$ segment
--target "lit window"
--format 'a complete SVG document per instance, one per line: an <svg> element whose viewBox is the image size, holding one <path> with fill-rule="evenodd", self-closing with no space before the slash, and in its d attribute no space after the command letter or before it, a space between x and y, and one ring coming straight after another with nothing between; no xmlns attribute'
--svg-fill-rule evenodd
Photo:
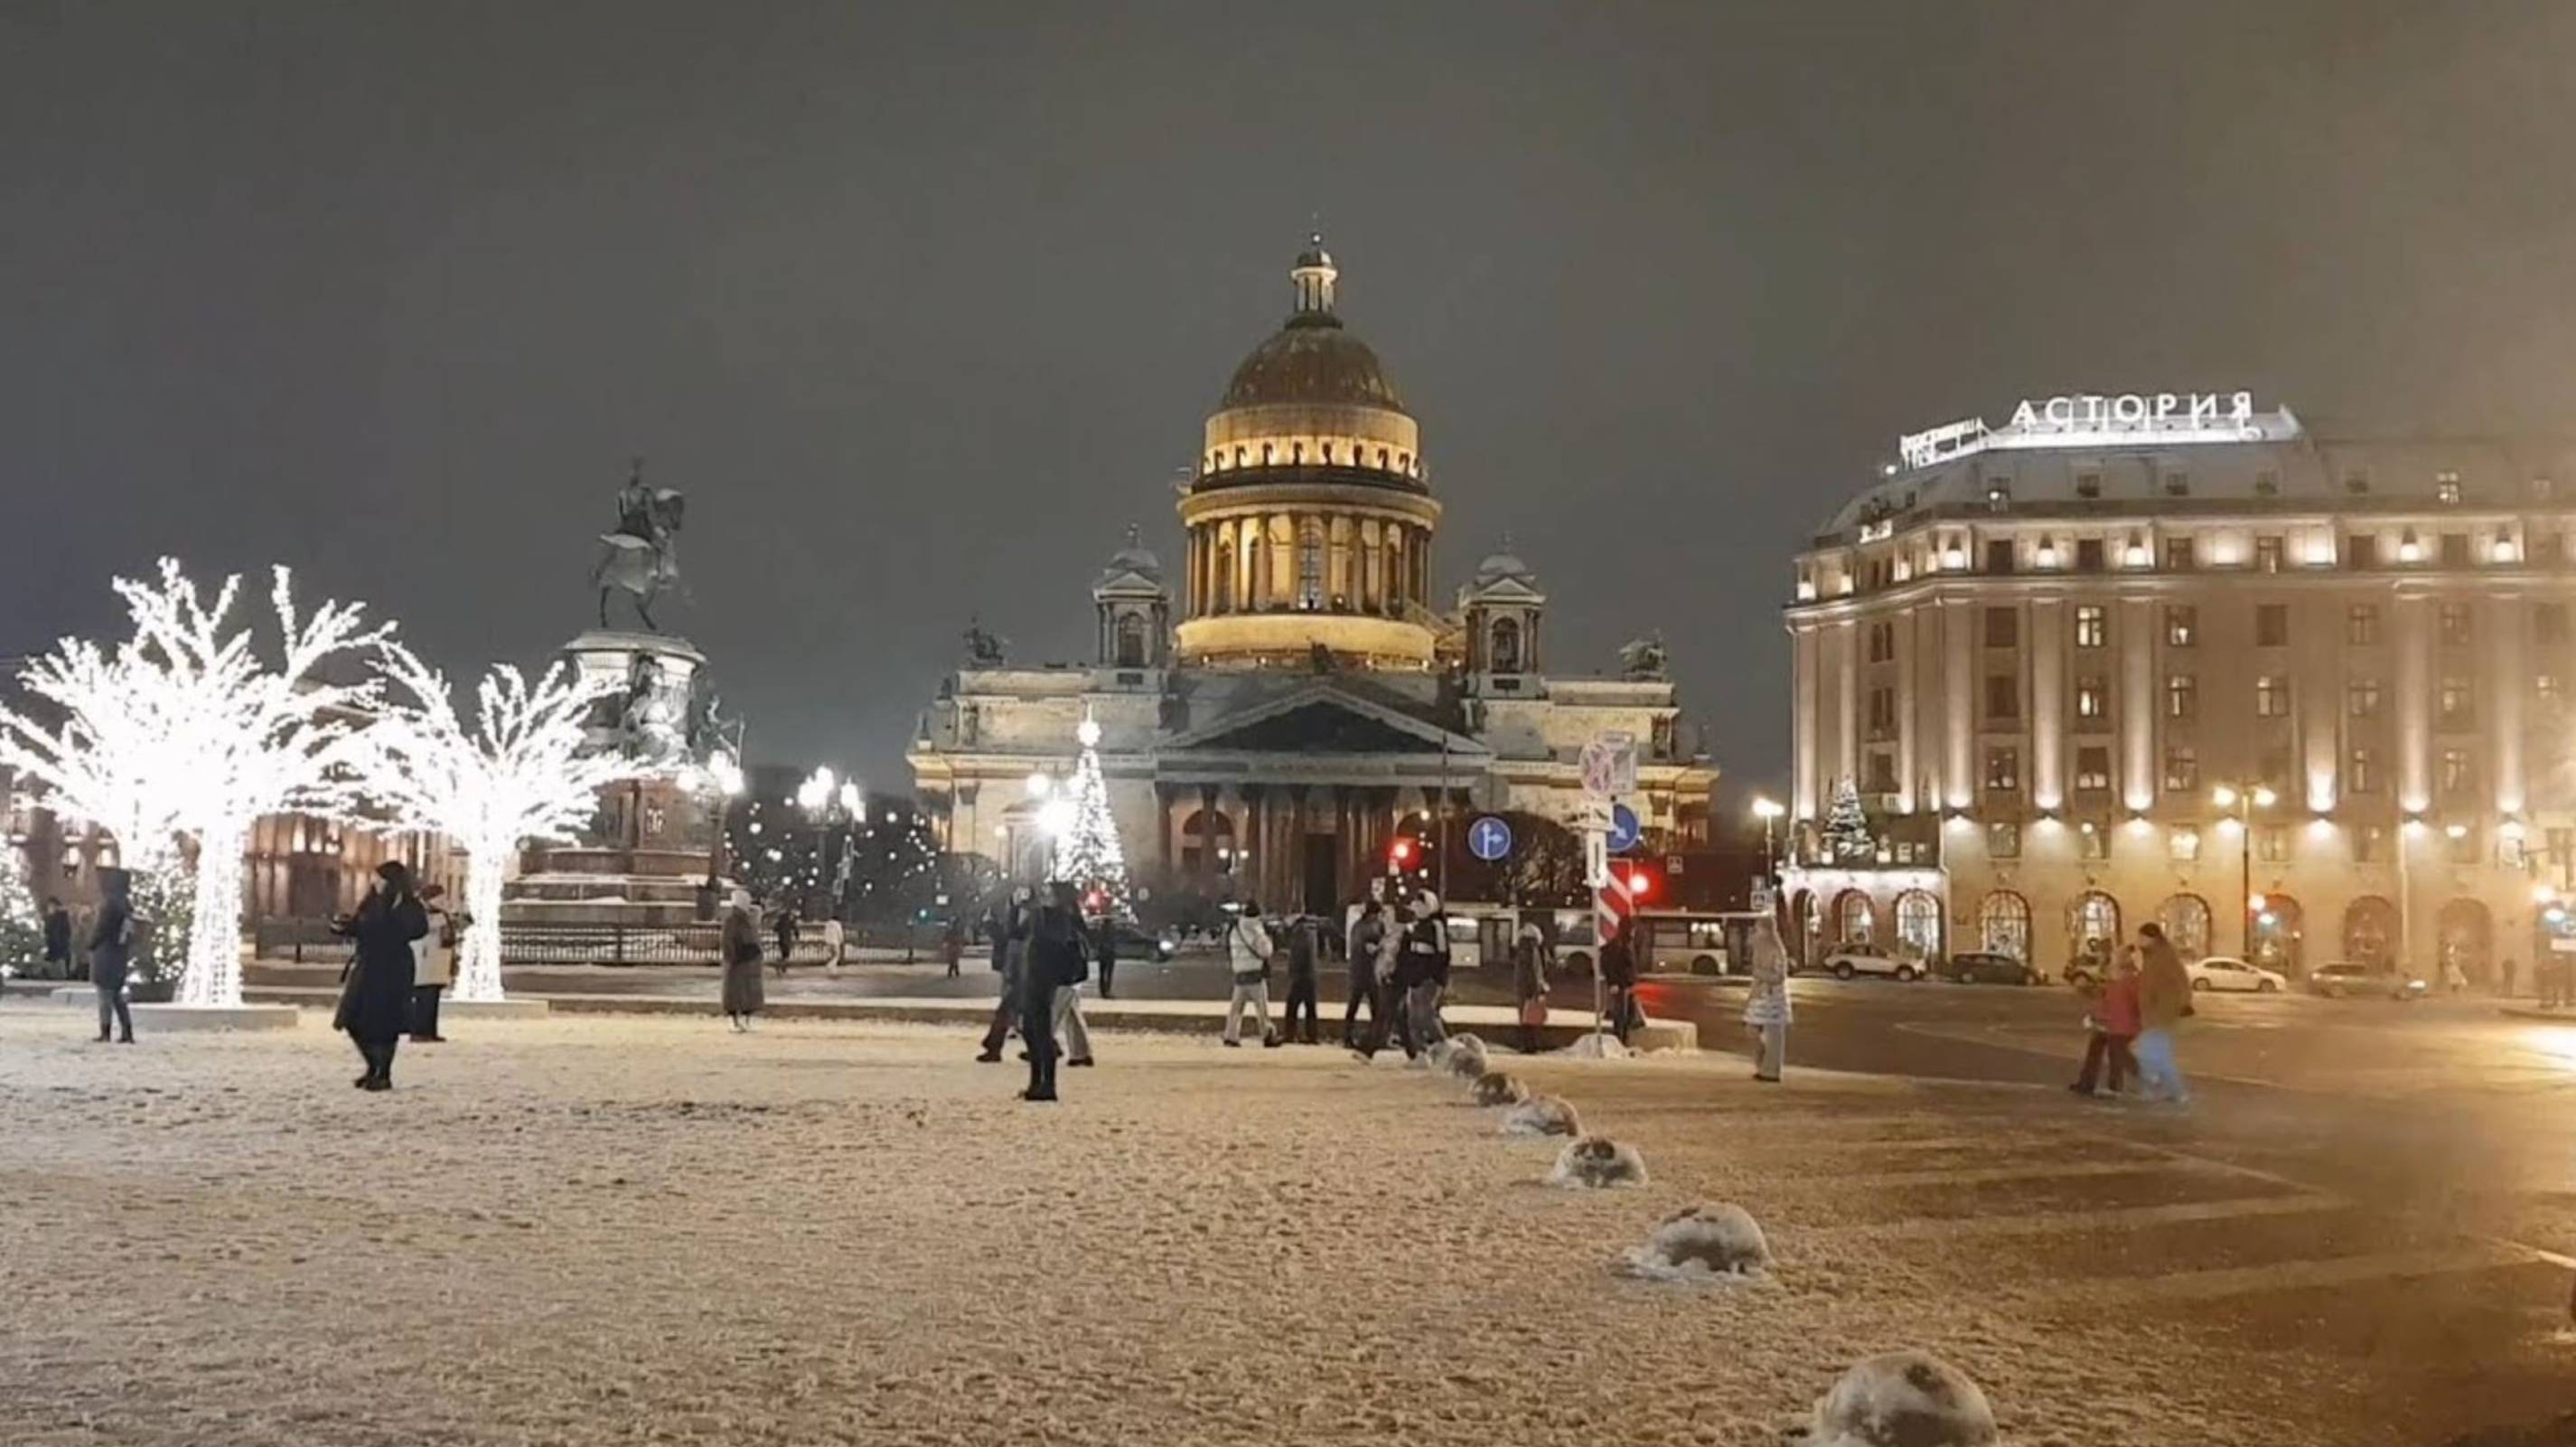
<svg viewBox="0 0 2576 1447"><path fill-rule="evenodd" d="M2354 828L2351 835L2353 856L2356 863L2373 863L2385 856L2386 826L2378 824L2366 824Z"/></svg>
<svg viewBox="0 0 2576 1447"><path fill-rule="evenodd" d="M2343 784L2346 792L2356 794L2372 794L2378 792L2379 781L2375 758L2372 750L2366 747L2355 747L2349 752Z"/></svg>
<svg viewBox="0 0 2576 1447"><path fill-rule="evenodd" d="M2473 615L2469 604L2462 602L2444 602L2439 607L2439 628L2441 641L2445 646L2468 647L2474 640Z"/></svg>
<svg viewBox="0 0 2576 1447"><path fill-rule="evenodd" d="M2166 717L2174 719L2188 719L2196 716L2196 679L2192 674L2170 674L2166 681Z"/></svg>
<svg viewBox="0 0 2576 1447"><path fill-rule="evenodd" d="M2452 747L2441 750L2439 762L2439 779L2441 792L2448 797L2470 793L2476 780L2469 752L2466 748Z"/></svg>
<svg viewBox="0 0 2576 1447"><path fill-rule="evenodd" d="M2167 747L2165 755L2163 788L2169 793L2190 793L2198 790L2199 778L2196 750L2186 744Z"/></svg>
<svg viewBox="0 0 2576 1447"><path fill-rule="evenodd" d="M2278 534L2256 537L2254 544L2254 566L2257 572L2276 573L2281 569L2283 553L2283 540Z"/></svg>
<svg viewBox="0 0 2576 1447"><path fill-rule="evenodd" d="M2013 792L2019 789L2018 748L2007 746L1990 747L1986 753L1985 786L1987 790L1997 792Z"/></svg>
<svg viewBox="0 0 2576 1447"><path fill-rule="evenodd" d="M2461 499L2461 489L2458 473L2450 471L2436 473L2436 497L2439 502L2446 505L2457 505Z"/></svg>
<svg viewBox="0 0 2576 1447"><path fill-rule="evenodd" d="M2201 833L2196 825L2180 825L2170 829L2168 836L2168 850L2170 859L2176 862L2193 862L2199 858L2201 851Z"/></svg>
<svg viewBox="0 0 2576 1447"><path fill-rule="evenodd" d="M2078 720L2098 722L2104 720L2108 713L2108 693L2106 680L2096 675L2078 679L2075 692L2075 713Z"/></svg>
<svg viewBox="0 0 2576 1447"><path fill-rule="evenodd" d="M2375 646L2380 640L2380 610L2376 605L2366 604L2350 605L2347 614L2347 644L2354 646Z"/></svg>
<svg viewBox="0 0 2576 1447"><path fill-rule="evenodd" d="M2196 608L2190 605L2170 605L2165 610L2167 643L2169 647L2186 648L2194 646L2196 639Z"/></svg>
<svg viewBox="0 0 2576 1447"><path fill-rule="evenodd" d="M2256 829L2257 857L2264 862L2273 863L2286 862L2289 856L2289 830L2285 825L2267 824Z"/></svg>
<svg viewBox="0 0 2576 1447"><path fill-rule="evenodd" d="M2109 860L2112 831L2106 824L2087 820L2077 831L2079 859L2088 862L2102 862Z"/></svg>
<svg viewBox="0 0 2576 1447"><path fill-rule="evenodd" d="M2257 678L2255 691L2256 713L2257 717L2272 718L2287 717L2290 711L2290 688L2288 678L2280 675L2262 675Z"/></svg>
<svg viewBox="0 0 2576 1447"><path fill-rule="evenodd" d="M2107 792L2110 787L2109 749L2099 746L2089 746L2077 749L2075 787L2078 792Z"/></svg>
<svg viewBox="0 0 2576 1447"><path fill-rule="evenodd" d="M2105 646L2107 634L2106 610L2102 605L2088 605L2077 606L2075 620L2075 645L2080 648L2100 648Z"/></svg>
<svg viewBox="0 0 2576 1447"><path fill-rule="evenodd" d="M2013 858L2018 856L2020 837L2018 825L2010 821L1991 821L1986 826L1987 849L1991 858Z"/></svg>
<svg viewBox="0 0 2576 1447"><path fill-rule="evenodd" d="M2380 712L2382 691L2378 678L2365 676L2352 678L2347 684L2347 710L2350 717L2357 719L2376 718Z"/></svg>
<svg viewBox="0 0 2576 1447"><path fill-rule="evenodd" d="M2463 730L2474 726L2475 704L2469 680L2455 676L2446 676L2440 681L2438 693L2438 717L2440 726L2445 729Z"/></svg>

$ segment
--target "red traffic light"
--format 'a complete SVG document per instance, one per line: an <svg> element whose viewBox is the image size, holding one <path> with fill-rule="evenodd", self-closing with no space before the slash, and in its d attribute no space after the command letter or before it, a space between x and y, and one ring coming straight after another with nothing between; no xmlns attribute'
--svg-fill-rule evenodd
<svg viewBox="0 0 2576 1447"><path fill-rule="evenodd" d="M1654 884L1654 878L1650 871L1642 869L1630 869L1625 876L1625 884L1631 900L1642 901L1651 896Z"/></svg>
<svg viewBox="0 0 2576 1447"><path fill-rule="evenodd" d="M1413 858L1415 851L1415 845L1411 838L1400 838L1392 841L1389 848L1390 863L1399 867L1409 863Z"/></svg>

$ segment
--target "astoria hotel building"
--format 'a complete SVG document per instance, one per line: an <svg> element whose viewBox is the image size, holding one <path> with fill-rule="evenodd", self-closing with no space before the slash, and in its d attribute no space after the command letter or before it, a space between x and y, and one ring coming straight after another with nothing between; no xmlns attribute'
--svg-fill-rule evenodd
<svg viewBox="0 0 2576 1447"><path fill-rule="evenodd" d="M1828 519L1797 560L1786 621L1794 652L1794 864L1784 882L1801 949L1859 940L1910 954L2001 949L2053 975L2158 919L2188 953L2248 954L2292 973L2340 959L2496 980L2508 958L2523 968L2562 916L2552 894L2576 882L2576 765L2567 700L2575 670L2576 447L2559 440L2325 437L2242 394L2059 397L2023 403L2001 428L1971 420L1902 439L1899 461ZM1856 792L1871 838L1823 829L1845 785Z"/></svg>

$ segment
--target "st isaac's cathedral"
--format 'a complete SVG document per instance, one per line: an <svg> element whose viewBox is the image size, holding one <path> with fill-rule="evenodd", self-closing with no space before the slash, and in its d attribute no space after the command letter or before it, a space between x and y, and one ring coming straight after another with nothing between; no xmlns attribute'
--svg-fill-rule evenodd
<svg viewBox="0 0 2576 1447"><path fill-rule="evenodd" d="M1639 793L1632 801L1650 840L1676 848L1704 842L1714 769L1679 711L1659 642L1630 645L1609 677L1548 674L1547 596L1529 564L1505 551L1483 559L1449 611L1434 607L1432 545L1444 508L1432 492L1419 429L1374 353L1336 313L1337 268L1316 237L1293 266L1294 313L1234 370L1177 503L1186 544L1176 571L1132 537L1093 582L1097 657L1085 664L1012 665L978 632L965 665L944 683L908 750L919 793L947 848L1024 872L1041 842L1028 777L1071 768L1085 717L1097 721L1100 763L1130 871L1146 888L1257 899L1270 909L1327 911L1363 892L1398 832L1445 817L1453 841L1474 812L1571 820L1582 797L1577 754L1596 736L1622 731L1636 740Z"/></svg>

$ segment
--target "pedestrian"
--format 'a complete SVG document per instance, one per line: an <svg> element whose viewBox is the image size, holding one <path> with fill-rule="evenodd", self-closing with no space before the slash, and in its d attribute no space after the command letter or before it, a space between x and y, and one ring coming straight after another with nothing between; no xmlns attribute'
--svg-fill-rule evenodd
<svg viewBox="0 0 2576 1447"><path fill-rule="evenodd" d="M1784 1070L1786 1034L1794 1016L1788 988L1788 957L1774 915L1766 909L1754 920L1749 952L1751 986L1742 1018L1757 1036L1756 1081L1779 1084Z"/></svg>
<svg viewBox="0 0 2576 1447"><path fill-rule="evenodd" d="M2175 1059L2174 1029L2190 1008L2190 986L2187 972L2159 924L2151 921L2140 926L2139 1027L2134 1053L2142 1091L2147 1097L2186 1105L2189 1091Z"/></svg>
<svg viewBox="0 0 2576 1447"><path fill-rule="evenodd" d="M1598 956L1598 967L1604 987L1605 1007L1610 1015L1610 1028L1623 1047L1628 1041L1631 1033L1632 998L1636 980L1634 957L1626 929L1622 928L1601 943Z"/></svg>
<svg viewBox="0 0 2576 1447"><path fill-rule="evenodd" d="M89 975L97 1000L99 1030L97 1040L103 1044L111 1040L111 1024L115 1025L117 1043L133 1044L132 1016L125 990L136 934L135 918L131 900L131 876L128 870L112 867L99 871L101 900L88 937Z"/></svg>
<svg viewBox="0 0 2576 1447"><path fill-rule="evenodd" d="M1087 972L1087 953L1078 893L1071 880L1054 881L1046 904L1036 909L1028 927L1026 957L1022 970L1021 1028L1030 1066L1029 1082L1021 1098L1035 1102L1057 1100L1056 1071L1058 1048L1054 1036L1060 994L1071 993ZM1079 1063L1089 1063L1087 1033L1081 1036Z"/></svg>
<svg viewBox="0 0 2576 1447"><path fill-rule="evenodd" d="M791 958L799 938L799 921L792 905L782 904L773 916L772 925L777 951L776 971L782 978L786 976Z"/></svg>
<svg viewBox="0 0 2576 1447"><path fill-rule="evenodd" d="M722 1007L736 1033L750 1031L753 1018L765 1006L765 987L761 971L762 949L751 896L746 889L735 888L721 932L723 968L721 989Z"/></svg>
<svg viewBox="0 0 2576 1447"><path fill-rule="evenodd" d="M952 914L946 922L942 932L942 950L946 968L946 979L956 979L960 977L965 935L962 919Z"/></svg>
<svg viewBox="0 0 2576 1447"><path fill-rule="evenodd" d="M1524 1054L1538 1054L1543 1047L1542 1028L1547 1021L1552 955L1544 935L1533 919L1523 918L1515 935L1512 953L1520 1045Z"/></svg>
<svg viewBox="0 0 2576 1447"><path fill-rule="evenodd" d="M836 912L828 916L822 927L822 939L825 956L825 969L827 977L837 977L846 951L846 925Z"/></svg>
<svg viewBox="0 0 2576 1447"><path fill-rule="evenodd" d="M2517 980L2518 968L2517 960L2507 956L2502 962L2500 968L2500 992L2502 997L2509 999L2513 997Z"/></svg>
<svg viewBox="0 0 2576 1447"><path fill-rule="evenodd" d="M1288 989L1283 1034L1291 1043L1320 1044L1317 1013L1318 975L1321 951L1318 925L1311 915L1294 916L1287 927ZM1304 1024L1301 1032L1299 1022L1302 1010Z"/></svg>
<svg viewBox="0 0 2576 1447"><path fill-rule="evenodd" d="M73 930L71 916L58 897L47 896L42 913L43 959L47 978L73 979L72 954L72 940Z"/></svg>
<svg viewBox="0 0 2576 1447"><path fill-rule="evenodd" d="M421 887L419 897L429 930L413 944L415 968L410 1005L409 1032L413 1044L445 1043L439 1029L440 997L452 981L458 937L454 920L443 904L444 887L434 883Z"/></svg>
<svg viewBox="0 0 2576 1447"><path fill-rule="evenodd" d="M1094 957L1097 963L1100 995L1104 1000L1112 998L1114 970L1117 962L1117 924L1113 916L1105 912L1098 921L1093 940Z"/></svg>
<svg viewBox="0 0 2576 1447"><path fill-rule="evenodd" d="M1407 980L1404 1010L1410 1036L1425 1050L1448 1037L1440 1018L1441 999L1450 978L1451 957L1447 920L1438 896L1426 890L1419 896L1405 930L1399 975Z"/></svg>
<svg viewBox="0 0 2576 1447"><path fill-rule="evenodd" d="M1029 889L1021 885L1005 899L998 900L986 919L986 931L992 942L992 968L1001 975L999 1000L976 1059L982 1063L999 1063L1002 1058L1002 1050L1019 1018L1022 1002L1025 947L1032 922Z"/></svg>
<svg viewBox="0 0 2576 1447"><path fill-rule="evenodd" d="M2094 1096L2107 1061L2107 1093L2120 1095L2129 1078L2139 1072L2133 1046L2141 1028L2141 992L2138 950L2130 948L2122 950L2088 1015L2088 1043L2079 1076L2069 1089L2079 1095Z"/></svg>
<svg viewBox="0 0 2576 1447"><path fill-rule="evenodd" d="M1261 1026L1263 1048L1276 1048L1282 1043L1268 1016L1267 965L1274 951L1274 942L1263 924L1257 903L1246 899L1228 932L1227 946L1232 977L1232 987L1222 1042L1229 1048L1239 1047L1242 1017L1248 1007Z"/></svg>
<svg viewBox="0 0 2576 1447"><path fill-rule="evenodd" d="M1413 991L1427 969L1427 957L1417 957L1409 949L1417 906L1393 905L1378 941L1375 968L1375 1019L1358 1052L1366 1060L1385 1047L1391 1033L1409 1060L1417 1057L1424 1046L1413 1004Z"/></svg>
<svg viewBox="0 0 2576 1447"><path fill-rule="evenodd" d="M1372 1032L1377 1032L1385 1014L1378 964L1379 949L1388 931L1382 903L1373 899L1364 902L1351 928L1346 951L1349 970L1348 997L1345 1008L1343 1040L1346 1049L1359 1050L1361 1039L1355 1027L1362 1003L1367 1004Z"/></svg>
<svg viewBox="0 0 2576 1447"><path fill-rule="evenodd" d="M429 934L429 921L407 865L390 859L376 867L376 884L341 929L355 944L335 1024L350 1036L367 1068L353 1083L362 1090L382 1092L392 1088L391 1069L408 1020L419 963L413 944Z"/></svg>
<svg viewBox="0 0 2576 1447"><path fill-rule="evenodd" d="M2455 997L2461 994L2466 990L2468 982L2464 969L2458 959L2455 957L2445 962L2443 968L2443 980L2446 993Z"/></svg>

